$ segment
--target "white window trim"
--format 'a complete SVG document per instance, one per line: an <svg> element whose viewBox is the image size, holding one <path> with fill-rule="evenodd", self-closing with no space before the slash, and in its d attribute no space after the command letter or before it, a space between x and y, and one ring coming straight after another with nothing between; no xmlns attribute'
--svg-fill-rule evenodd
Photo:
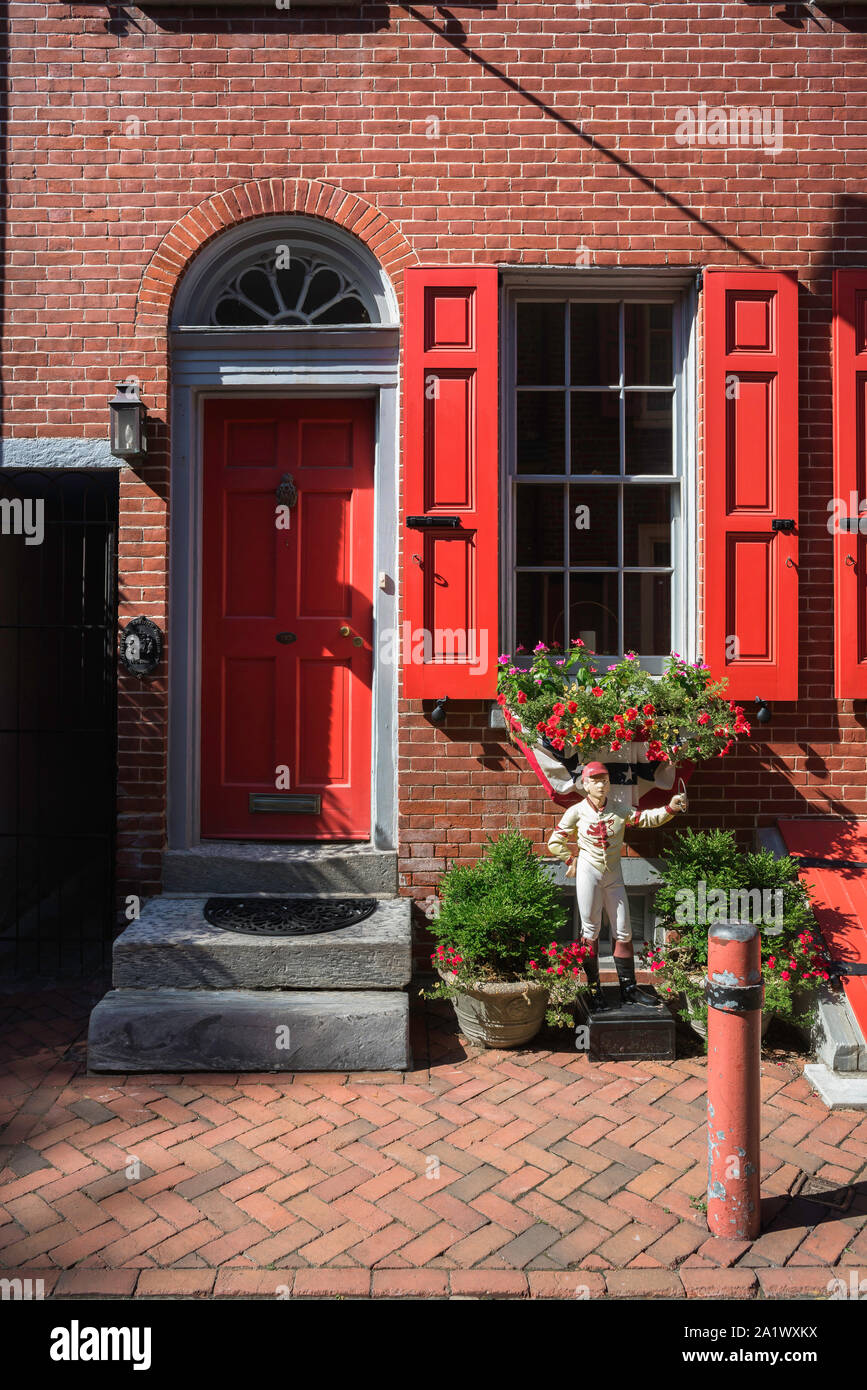
<svg viewBox="0 0 867 1390"><path fill-rule="evenodd" d="M510 270L502 269L500 336L501 439L500 444L500 650L514 653L515 556L514 552L516 423L515 418L516 378L515 330L517 301L574 298L668 302L674 305L674 349L677 366L674 382L674 428L675 476L681 479L680 504L672 523L673 556L672 607L674 649L689 662L698 661L697 594L696 333L697 288L695 271L641 271L581 269L567 272L554 268ZM643 660L644 668L661 675L662 658Z"/></svg>

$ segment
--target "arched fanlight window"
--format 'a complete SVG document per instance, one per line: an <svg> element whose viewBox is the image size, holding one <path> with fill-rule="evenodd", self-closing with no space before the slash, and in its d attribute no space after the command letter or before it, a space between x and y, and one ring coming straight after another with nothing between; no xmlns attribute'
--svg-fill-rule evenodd
<svg viewBox="0 0 867 1390"><path fill-rule="evenodd" d="M273 324L316 326L320 324L347 325L371 322L370 314L361 299L357 285L337 268L313 257L283 252L278 258L265 256L233 277L220 288L212 309L212 323L221 326Z"/></svg>
<svg viewBox="0 0 867 1390"><path fill-rule="evenodd" d="M248 328L309 328L398 323L397 309L392 288L381 267L364 245L347 233L311 218L270 216L253 221L220 236L197 257L179 289L173 313L173 327Z"/></svg>

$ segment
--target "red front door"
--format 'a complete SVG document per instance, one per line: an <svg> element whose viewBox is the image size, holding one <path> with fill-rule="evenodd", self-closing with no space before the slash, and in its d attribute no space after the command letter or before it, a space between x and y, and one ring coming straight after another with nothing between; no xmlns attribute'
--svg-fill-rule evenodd
<svg viewBox="0 0 867 1390"><path fill-rule="evenodd" d="M366 839L370 832L373 536L373 403L368 400L226 400L207 402L204 428L201 835L205 838L256 839Z"/></svg>

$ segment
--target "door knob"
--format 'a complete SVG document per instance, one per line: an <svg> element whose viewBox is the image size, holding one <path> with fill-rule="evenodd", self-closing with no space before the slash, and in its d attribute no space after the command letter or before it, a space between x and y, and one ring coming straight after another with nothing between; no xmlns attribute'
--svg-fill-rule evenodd
<svg viewBox="0 0 867 1390"><path fill-rule="evenodd" d="M339 632L341 636L346 637L350 636L351 629L346 625L341 625L339 628Z"/></svg>
<svg viewBox="0 0 867 1390"><path fill-rule="evenodd" d="M297 639L294 633L286 631L276 634L276 641L283 644L289 644Z"/></svg>

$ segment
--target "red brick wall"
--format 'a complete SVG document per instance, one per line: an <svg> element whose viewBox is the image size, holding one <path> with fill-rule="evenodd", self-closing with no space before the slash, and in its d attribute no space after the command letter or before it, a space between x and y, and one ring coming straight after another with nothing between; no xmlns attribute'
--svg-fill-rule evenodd
<svg viewBox="0 0 867 1390"><path fill-rule="evenodd" d="M363 6L357 15L288 17L271 6L225 15L127 11L127 22L99 4L9 4L10 74L4 433L10 436L103 436L114 381L137 375L158 431L147 466L122 475L121 618L140 611L164 623L168 464L166 308L183 265L220 226L274 207L299 207L342 220L368 239L395 276L409 260L573 265L584 247L595 265L754 265L795 269L801 278L802 700L775 708L768 742L700 772L691 784L692 822L725 821L746 830L782 814L867 814L863 708L832 701L831 540L825 526L831 487L830 268L867 262L863 216L864 20L829 14L789 28L768 4L588 4L501 3L444 20L431 7ZM458 707L436 731L416 707L401 706L401 869L405 890L422 899L432 888L448 854L475 855L484 833L515 817L541 844L554 816L502 733L488 730L481 706ZM122 883L154 891L163 836L165 682L122 681L120 727ZM783 152L683 147L674 140L677 107L760 105L783 113Z"/></svg>

